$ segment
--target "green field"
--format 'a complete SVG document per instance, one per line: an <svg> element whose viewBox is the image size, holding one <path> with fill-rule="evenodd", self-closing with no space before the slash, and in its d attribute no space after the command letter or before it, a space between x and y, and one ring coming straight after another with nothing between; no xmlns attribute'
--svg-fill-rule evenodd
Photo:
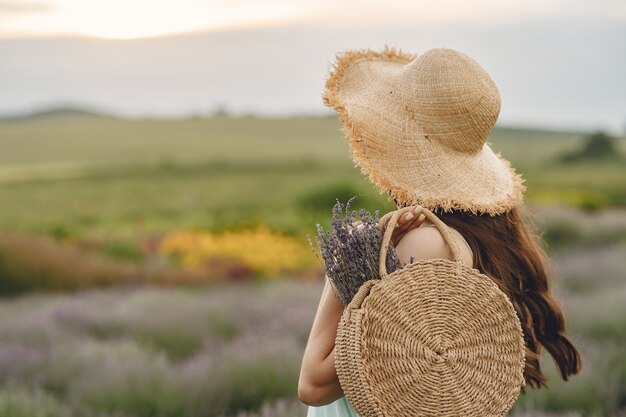
<svg viewBox="0 0 626 417"><path fill-rule="evenodd" d="M369 183L352 162L337 119L333 117L268 119L223 117L207 119L163 120L126 120L104 117L68 114L58 116L0 122L0 231L46 232L62 230L68 233L133 233L137 231L165 230L174 226L193 225L211 228L259 219L265 220L274 227L289 231L300 231L310 226L312 218L304 216L294 203L302 197L339 184L350 184L362 197L367 207L394 208ZM580 147L584 138L583 134L498 128L488 140L493 148L511 161L527 180L529 201L600 207L626 204L623 197L626 189L626 163L589 163L573 166L551 163L552 159L566 151ZM626 155L626 139L618 138L619 149Z"/></svg>

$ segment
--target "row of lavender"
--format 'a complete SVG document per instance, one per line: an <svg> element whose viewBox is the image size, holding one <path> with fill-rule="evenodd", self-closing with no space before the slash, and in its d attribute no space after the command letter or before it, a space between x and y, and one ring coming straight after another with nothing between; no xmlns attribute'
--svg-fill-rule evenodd
<svg viewBox="0 0 626 417"><path fill-rule="evenodd" d="M303 416L306 408L296 400L296 390L300 361L322 288L320 281L276 280L226 283L197 288L152 286L87 290L73 294L34 294L0 301L0 416L41 417L130 417L178 416L199 417L248 415ZM550 390L530 393L519 400L512 412L535 416L535 411L588 416L616 416L623 412L626 401L626 355L624 351L626 320L626 293L624 243L592 248L554 255L557 274L556 290L563 303L570 333L583 355L584 371L568 383L562 383L548 358L542 363L550 378Z"/></svg>

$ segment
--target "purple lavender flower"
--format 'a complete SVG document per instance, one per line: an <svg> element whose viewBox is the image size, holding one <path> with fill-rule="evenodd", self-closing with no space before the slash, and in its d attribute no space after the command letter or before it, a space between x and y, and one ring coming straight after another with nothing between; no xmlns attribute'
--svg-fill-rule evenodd
<svg viewBox="0 0 626 417"><path fill-rule="evenodd" d="M379 222L379 210L376 210L374 216L365 209L354 210L350 213L350 205L357 196L353 196L347 201L344 212L343 206L338 199L332 210L331 230L326 231L318 224L315 238L327 275L337 290L340 301L346 306L350 302L362 284L369 280L381 278L379 274L379 256L383 238L383 234ZM389 244L386 262L387 273L400 269L401 265L393 244ZM310 235L306 235L312 249L318 259L320 258L312 243ZM360 218L361 224L357 227L357 214Z"/></svg>

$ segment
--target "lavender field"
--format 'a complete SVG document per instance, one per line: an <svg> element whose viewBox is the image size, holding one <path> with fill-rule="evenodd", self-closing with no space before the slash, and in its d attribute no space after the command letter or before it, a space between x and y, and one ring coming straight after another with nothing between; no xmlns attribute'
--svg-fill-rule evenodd
<svg viewBox="0 0 626 417"><path fill-rule="evenodd" d="M258 408L264 403L278 399L295 397L300 358L315 310L315 296L322 288L317 285L285 281L267 285L252 283L202 289L166 289L154 287L89 291L73 295L28 296L0 303L0 373L3 387L0 393L0 416L230 416L241 410Z"/></svg>
<svg viewBox="0 0 626 417"><path fill-rule="evenodd" d="M314 232L316 222L327 224L335 199L359 195L358 206L372 211L392 209L352 164L338 134L339 124L335 117L304 117L275 119L226 117L133 121L98 115L62 115L0 122L0 272L0 417L304 417L308 408L297 399L297 383L301 359L323 286L314 269L294 269L311 256L304 234ZM511 416L626 416L626 193L626 136L614 137L614 156L564 163L563 156L582 155L591 142L583 133L497 128L492 135L494 149L510 159L528 181L527 207L555 266L554 290L563 304L570 336L584 358L582 373L563 383L546 353L541 365L550 378L548 390L530 391L519 399ZM174 242L172 252L160 252L161 242ZM280 261L290 272L275 273ZM227 230L229 239L214 240ZM234 253L247 256L230 260ZM268 226L252 233L256 225Z"/></svg>
<svg viewBox="0 0 626 417"><path fill-rule="evenodd" d="M286 279L274 281L229 283L196 288L122 287L84 291L72 294L33 294L0 301L0 417L151 417L156 416L221 417L297 417L306 415L306 406L297 401L296 392L300 361L322 288L322 282ZM544 356L543 367L550 377L549 390L530 391L519 399L511 414L521 416L626 416L626 291L625 266L626 242L599 243L595 236L622 228L626 223L624 212L592 217L559 211L559 221L575 228L578 239L552 255L556 276L554 289L563 303L569 330L583 357L583 372L566 383L560 381L549 358ZM558 220L548 211L539 214L553 223Z"/></svg>

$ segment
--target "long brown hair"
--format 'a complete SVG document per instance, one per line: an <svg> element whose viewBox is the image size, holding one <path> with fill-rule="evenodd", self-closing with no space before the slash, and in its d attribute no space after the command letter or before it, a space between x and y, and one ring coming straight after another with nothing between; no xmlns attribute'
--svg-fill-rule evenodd
<svg viewBox="0 0 626 417"><path fill-rule="evenodd" d="M443 222L457 230L465 237L474 254L473 267L490 277L509 298L514 306L521 322L526 344L526 361L524 376L527 384L534 388L546 386L547 377L541 372L539 359L542 345L546 348L558 366L562 379L567 380L570 375L579 373L582 364L579 353L565 334L565 322L560 306L552 296L549 277L552 273L549 267L548 257L540 244L540 238L525 221L526 213L522 213L520 208L514 208L503 214L492 216L486 214L478 215L463 211L435 212ZM398 208L402 206L396 201Z"/></svg>

